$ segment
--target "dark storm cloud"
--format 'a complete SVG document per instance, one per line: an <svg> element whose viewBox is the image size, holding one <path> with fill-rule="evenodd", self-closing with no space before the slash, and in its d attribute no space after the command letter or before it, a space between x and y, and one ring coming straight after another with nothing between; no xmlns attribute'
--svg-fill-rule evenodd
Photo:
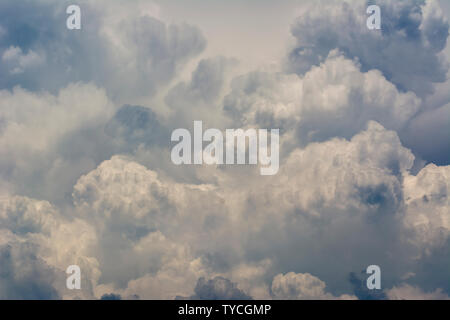
<svg viewBox="0 0 450 320"><path fill-rule="evenodd" d="M83 1L83 31L66 30L64 5L50 6L51 1L2 2L0 9L0 60L0 127L0 266L0 295L7 297L40 298L141 298L236 299L264 298L291 299L353 299L352 291L362 299L381 298L364 289L366 275L347 274L375 262L382 266L383 288L393 288L388 298L430 292L442 298L449 289L442 280L448 278L449 196L450 167L417 165L411 174L416 152L414 141L434 157L444 157L446 139L438 139L446 127L447 107L422 114L422 104L433 83L442 80L446 69L439 56L449 27L432 1L381 1L385 30L369 34L365 27L365 2L314 2L313 10L303 12L292 27L297 44L291 53L288 70L261 70L241 75L240 69L230 86L230 70L236 61L223 57L204 57L196 64L187 63L204 49L206 41L198 29L188 24L170 25L157 15L125 11L133 6L108 2L112 10ZM257 127L282 129L280 173L266 180L245 167L237 171L211 166L174 166L169 159L170 131L177 127L191 128L194 119L216 128ZM64 290L64 269L71 263L79 263L84 276L80 294ZM412 152L405 147L403 131L408 124L416 135L426 134L433 139L411 137ZM194 69L190 77L178 72L187 64ZM415 286L402 285L399 279Z"/></svg>
<svg viewBox="0 0 450 320"><path fill-rule="evenodd" d="M348 276L348 280L353 288L353 291L356 297L361 300L381 300L386 299L385 293L380 289L368 290L366 283L367 274L365 272L361 272L361 275L358 276L355 272L351 272Z"/></svg>

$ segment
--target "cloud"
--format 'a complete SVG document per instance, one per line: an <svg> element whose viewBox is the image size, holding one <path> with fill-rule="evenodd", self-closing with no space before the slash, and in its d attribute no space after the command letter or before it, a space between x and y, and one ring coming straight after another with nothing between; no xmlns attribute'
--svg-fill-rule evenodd
<svg viewBox="0 0 450 320"><path fill-rule="evenodd" d="M0 246L0 261L2 268L0 275L0 299L24 299L28 300L31 299L35 300L48 299L58 299L61 297L52 285L56 278L55 271L43 261L35 255L33 246L29 244L14 243Z"/></svg>
<svg viewBox="0 0 450 320"><path fill-rule="evenodd" d="M120 2L108 3L102 1L95 4L83 0L79 4L82 9L82 29L75 31L67 30L65 20L68 15L64 12L69 2L41 1L24 1L19 4L13 1L4 1L0 6L0 19L6 35L0 38L0 51L7 68L0 66L3 75L0 79L0 88L11 88L18 85L31 90L46 90L54 93L72 82L91 82L104 87L112 99L136 99L143 96L151 96L163 85L167 84L190 59L203 51L207 42L197 28L187 24L179 25L167 24L156 17L155 10L144 10L137 15ZM9 70L10 75L6 77L4 72ZM19 16L14 12L22 12Z"/></svg>
<svg viewBox="0 0 450 320"><path fill-rule="evenodd" d="M351 270L361 270L376 261L385 267L386 271L396 273L392 266L407 264L414 250L403 239L403 221L404 199L402 185L403 177L413 165L414 157L410 151L402 146L395 132L387 130L377 123L370 122L366 130L359 133L349 140L335 139L320 143L311 143L303 149L295 149L282 164L278 175L269 181L256 181L243 187L249 191L244 197L243 219L250 222L240 230L247 230L243 241L247 241L246 251L249 257L256 255L261 256L263 252L272 252L280 263L281 273L289 272L286 268L297 271L314 273L326 282L339 281L330 285L339 287L343 291L348 289L347 275ZM329 266L330 257L339 257L332 267ZM386 283L392 280L385 278Z"/></svg>
<svg viewBox="0 0 450 320"><path fill-rule="evenodd" d="M125 147L120 149L122 152L126 151L131 152L140 145L150 146L154 145L158 145L163 147L167 147L167 136L169 136L169 130L160 121L155 113L149 108L138 106L124 105L118 110L114 116L105 126L105 132L115 140L115 144L121 144Z"/></svg>
<svg viewBox="0 0 450 320"><path fill-rule="evenodd" d="M106 294L102 295L100 300L122 300L121 296L117 294L111 293L110 294Z"/></svg>
<svg viewBox="0 0 450 320"><path fill-rule="evenodd" d="M247 295L242 291L238 288L236 284L225 278L221 277L216 277L207 281L204 277L199 278L196 286L194 290L195 294L187 299L196 300L251 300L251 297ZM176 297L179 299L184 299L181 297Z"/></svg>
<svg viewBox="0 0 450 320"><path fill-rule="evenodd" d="M119 91L121 97L136 98L136 91L145 96L154 93L160 84L167 84L187 61L201 52L207 43L197 28L186 24L180 26L174 25L167 25L154 17L144 16L136 19L125 20L119 23L114 31L115 41L119 41L120 46L111 48L111 50L117 49L111 63L116 65L122 61L131 61L113 73L111 86ZM124 86L122 79L126 78L128 83Z"/></svg>
<svg viewBox="0 0 450 320"><path fill-rule="evenodd" d="M432 0L398 1L385 0L376 2L381 8L381 31L369 30L366 26L366 16L367 1L330 1L314 4L300 14L292 25L291 32L296 39L296 45L290 52L288 58L288 69L303 75L313 66L322 62L332 50L338 49L351 59L358 58L364 71L375 69L380 70L384 76L401 90L414 92L421 96L432 92L432 84L446 81L447 66L439 56L446 44L449 26L447 20L436 2Z"/></svg>
<svg viewBox="0 0 450 320"><path fill-rule="evenodd" d="M344 300L355 299L355 296L345 295L337 297L325 291L326 286L325 283L318 278L308 273L301 274L297 274L293 272L290 272L286 274L278 274L273 280L271 289L274 299L291 300L323 300L342 299Z"/></svg>
<svg viewBox="0 0 450 320"><path fill-rule="evenodd" d="M391 288L391 289L387 290L387 295L390 300L449 300L450 298L448 295L442 292L442 289L437 289L432 292L423 292L420 288L416 287L406 284L399 285L401 286Z"/></svg>
<svg viewBox="0 0 450 320"><path fill-rule="evenodd" d="M177 295L186 295L192 290L196 280L203 274L205 267L201 258L201 253L196 252L207 246L202 239L218 231L217 237L221 237L221 225L214 221L226 221L221 197L214 192L212 186L204 185L199 186L175 183L165 178L160 178L156 172L152 171L137 163L123 157L115 156L88 174L81 177L75 186L73 194L76 211L81 219L85 219L95 226L98 234L100 251L104 253L100 268L105 269L101 276L104 283L114 283L119 288L128 287L124 295L138 294L141 298L173 298ZM124 263L120 265L112 263L120 258ZM193 240L186 242L187 237ZM203 235L195 238L195 234Z"/></svg>
<svg viewBox="0 0 450 320"><path fill-rule="evenodd" d="M238 63L235 59L219 56L217 57L204 59L200 60L191 76L190 82L179 82L170 89L165 98L165 101L174 114L169 118L174 127L181 126L191 125L194 120L201 119L208 125L222 127L227 119L221 116L221 97L223 96L225 87L229 80L231 71Z"/></svg>
<svg viewBox="0 0 450 320"><path fill-rule="evenodd" d="M446 134L450 125L450 104L446 103L443 105L429 110L425 110L412 119L402 136L403 143L413 149L416 154L422 158L437 165L448 165L450 162L450 135Z"/></svg>
<svg viewBox="0 0 450 320"><path fill-rule="evenodd" d="M414 240L419 246L424 247L427 252L430 248L444 246L450 234L450 222L448 218L448 214L450 210L449 192L450 188L450 166L443 166L439 167L433 164L429 164L424 168L415 176L406 176L404 182L404 191L407 207L405 219L405 225L415 231L415 235Z"/></svg>
<svg viewBox="0 0 450 320"><path fill-rule="evenodd" d="M403 275L405 268L417 271L420 266L411 262L412 258L436 247L421 238L421 226L410 222L414 217L411 195L418 193L417 199L423 199L419 184L410 182L424 176L429 169L425 168L415 177L410 173L414 160L412 153L402 146L396 133L386 129L376 122L369 122L366 129L348 140L337 138L295 149L284 161L277 176L269 180L254 176L243 184L230 188L228 182L235 172L222 172L228 179L220 179L214 184L194 185L176 182L123 156L115 156L99 165L97 169L80 178L74 188L73 197L78 217L87 221L96 228L99 239L98 249L102 254L100 266L105 293L113 291L125 296L138 295L143 298L162 298L187 297L199 278L220 276L243 285L246 291L260 297L266 297L269 281L288 267L295 270L315 271L339 290L331 296L338 297L348 291L348 270L360 270L376 260L389 276L383 278L386 286L394 284L395 278ZM284 264L264 264L252 266L250 262L269 256ZM444 197L436 206L435 212L445 212L446 201ZM329 268L327 261L338 253L340 261ZM124 261L121 265L113 265L117 259ZM276 203L278 215L271 213ZM438 171L446 171L445 167L436 167ZM316 243L312 248L305 243ZM341 252L353 252L343 256Z"/></svg>
<svg viewBox="0 0 450 320"><path fill-rule="evenodd" d="M112 115L115 108L107 97L105 91L93 85L76 83L60 90L56 96L46 92L33 92L17 87L12 90L0 90L0 117L0 156L0 178L13 184L11 192L37 198L42 198L54 201L62 201L70 191L81 173L95 168L97 161L102 161L104 156L110 156L107 150L108 144L103 134L103 126ZM90 140L85 138L91 136Z"/></svg>
<svg viewBox="0 0 450 320"><path fill-rule="evenodd" d="M356 62L345 58L343 54L337 51L332 51L326 60L319 65L313 67L301 77L294 75L259 73L253 73L236 79L233 83L231 93L226 96L224 104L225 112L242 125L255 125L265 128L279 127L284 131L295 130L297 139L304 145L312 141L323 141L336 136L348 138L361 131L369 120L377 121L385 127L392 130L401 130L415 114L419 109L421 101L414 93L400 93L377 69L366 72L360 72L360 65Z"/></svg>
<svg viewBox="0 0 450 320"><path fill-rule="evenodd" d="M3 52L2 59L3 62L10 65L11 70L10 71L11 74L17 74L22 73L28 68L32 68L41 64L45 61L45 57L40 56L31 50L26 54L23 53L21 48L12 46Z"/></svg>
<svg viewBox="0 0 450 320"><path fill-rule="evenodd" d="M93 248L96 242L96 238L91 227L84 222L76 219L71 221L63 217L56 208L46 201L41 201L24 197L13 196L0 199L0 219L2 227L0 229L0 258L4 267L0 288L3 299L51 299L80 297L87 298L92 298L92 289L99 276L98 264L95 258ZM80 265L82 272L82 290L77 292L67 290L65 281L66 277L65 271L68 266L74 264Z"/></svg>
<svg viewBox="0 0 450 320"><path fill-rule="evenodd" d="M446 67L442 52L448 32L447 22L433 1L382 1L382 32L365 30L365 1L315 3L310 11L301 3L300 16L291 27L296 43L289 56L285 70L261 68L244 74L236 59L204 53L206 40L199 29L189 24L171 24L172 19L147 2L137 2L135 7L116 2L81 3L83 12L82 32L67 31L63 4L45 1L4 2L0 3L0 189L0 263L6 267L0 271L0 296L5 298L164 299L184 298L209 299L359 299L418 297L447 298L450 288L443 280L449 277L449 171L444 132L447 128ZM203 120L209 128L281 128L280 170L276 176L260 177L257 166L174 166L170 160L170 130L179 127L190 128L193 120ZM372 293L365 289L365 275L355 276L373 263L381 266L383 292ZM81 266L82 291L65 289L66 267L73 264ZM439 89L436 95L429 95L434 87Z"/></svg>
<svg viewBox="0 0 450 320"><path fill-rule="evenodd" d="M340 217L347 214L353 209L360 215L365 214L376 219L396 213L402 205L401 175L412 167L414 157L410 151L402 146L395 132L387 130L375 122L369 122L366 129L348 140L335 138L322 143L312 143L303 149L296 149L288 157L280 170L280 177L268 185L264 185L261 191L257 189L249 193L251 198L250 203L257 205L261 203L272 204L273 199L284 212L300 212L305 215L327 218ZM327 207L332 207L336 210L343 211L339 215L331 210L326 217ZM306 182L309 186L305 191L303 187Z"/></svg>
<svg viewBox="0 0 450 320"><path fill-rule="evenodd" d="M381 300L386 299L386 294L380 289L373 289L371 290L367 288L366 279L368 275L363 271L359 277L356 272L350 272L348 279L353 288L353 291L356 297L361 300Z"/></svg>

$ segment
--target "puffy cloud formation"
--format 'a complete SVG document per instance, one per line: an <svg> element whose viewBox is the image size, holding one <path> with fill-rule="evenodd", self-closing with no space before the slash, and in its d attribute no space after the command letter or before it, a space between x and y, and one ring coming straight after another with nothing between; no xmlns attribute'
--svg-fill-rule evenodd
<svg viewBox="0 0 450 320"><path fill-rule="evenodd" d="M410 151L402 146L395 132L385 130L382 126L375 122L370 122L367 129L356 135L349 141L341 139L334 139L326 142L309 144L305 149L294 150L289 156L281 169L280 178L259 190L250 191L250 204L257 206L262 205L260 210L264 210L264 204L276 204L282 212L320 218L326 221L343 218L349 215L355 218L372 219L379 219L393 217L398 213L403 204L403 197L401 175L412 167L414 158ZM302 186L308 185L307 190Z"/></svg>
<svg viewBox="0 0 450 320"><path fill-rule="evenodd" d="M56 208L46 201L40 201L24 197L14 196L0 199L0 219L1 223L0 234L1 259L2 263L1 299L48 299L77 297L92 298L92 289L99 276L98 263L92 250L96 242L96 237L94 231L90 225L79 219L69 220L60 215ZM83 290L74 293L65 288L65 269L72 264L77 264L84 270L85 276L82 281Z"/></svg>
<svg viewBox="0 0 450 320"><path fill-rule="evenodd" d="M413 117L420 107L421 101L413 92L402 93L377 70L371 70L367 72L361 72L359 64L346 58L339 51L332 51L326 60L318 66L314 66L302 77L294 75L258 73L253 73L234 80L231 93L226 97L224 107L229 114L243 125L257 125L264 128L269 127L280 127L286 130L293 129L298 130L298 137L306 143L312 141L322 141L337 136L349 138L363 129L369 120L376 120L388 129L399 130Z"/></svg>
<svg viewBox="0 0 450 320"><path fill-rule="evenodd" d="M191 24L173 23L169 13L145 1L127 5L123 2L81 2L83 17L82 32L66 30L64 2L41 1L5 2L0 3L0 266L0 298L35 299L400 299L447 299L450 293L449 276L450 221L448 135L448 87L445 49L448 33L447 19L435 1L405 1L381 0L382 31L366 30L366 1L302 2L291 30L296 42L283 66L261 67L249 72L237 63L240 57L209 56L202 31ZM170 134L175 127L191 128L193 120L203 120L207 128L280 128L280 168L276 176L259 176L257 166L174 166L170 160ZM365 287L366 267L375 263L382 267L382 290L369 290ZM67 266L76 264L81 268L81 290L68 290L65 284Z"/></svg>
<svg viewBox="0 0 450 320"><path fill-rule="evenodd" d="M32 197L59 201L72 191L73 185L83 172L95 168L97 161L105 160L99 154L103 150L97 146L106 143L100 127L104 124L113 113L115 108L111 103L103 90L89 84L74 83L63 89L56 95L45 92L31 92L16 86L12 91L6 90L0 90L0 176L2 180L13 185L8 192L20 194L26 194ZM88 142L86 137L92 133L95 137Z"/></svg>
<svg viewBox="0 0 450 320"><path fill-rule="evenodd" d="M23 53L21 48L12 46L4 51L2 56L2 60L5 64L9 64L11 69L10 70L10 74L17 74L22 73L28 68L32 68L44 62L45 59L37 54L31 50L26 54Z"/></svg>
<svg viewBox="0 0 450 320"><path fill-rule="evenodd" d="M155 10L148 4L140 11L127 8L126 3L103 1L93 4L88 1L77 2L83 8L82 17L82 32L72 32L66 28L66 7L71 3L67 1L27 1L18 4L13 1L3 1L0 7L3 35L0 39L1 72L0 83L1 88L11 88L17 84L29 89L47 90L55 92L73 82L93 82L105 88L111 97L117 99L133 99L154 94L161 85L167 84L186 63L205 48L206 42L200 31L196 27L186 24L181 25L167 24L159 19Z"/></svg>
<svg viewBox="0 0 450 320"><path fill-rule="evenodd" d="M336 297L325 291L326 286L325 283L318 278L308 273L302 274L297 274L293 272L290 272L284 275L282 274L277 275L273 280L271 290L275 299L290 300L303 300L346 299L355 299L355 296L343 295L339 297Z"/></svg>
<svg viewBox="0 0 450 320"><path fill-rule="evenodd" d="M114 140L119 143L124 145L126 149L130 152L140 144L151 146L152 145L166 145L165 137L169 134L169 132L166 127L161 124L156 114L151 109L140 106L123 105L114 116L105 126L105 132Z"/></svg>
<svg viewBox="0 0 450 320"><path fill-rule="evenodd" d="M360 61L364 71L375 69L379 70L388 80L396 85L400 90L411 90L421 95L431 92L433 82L445 82L447 67L445 63L438 54L445 48L449 30L448 20L443 14L435 0L396 1L382 0L380 1L324 1L319 5L312 5L300 15L292 25L291 31L297 42L296 46L290 51L288 59L289 68L301 74L309 70L312 65L317 65L325 59L331 50L338 49L351 59L356 58ZM375 3L380 6L382 14L381 31L374 32L366 27L366 8L370 3Z"/></svg>
<svg viewBox="0 0 450 320"><path fill-rule="evenodd" d="M430 164L424 168L415 176L406 176L404 183L404 191L407 207L405 222L408 226L415 230L416 234L415 239L426 248L436 246L441 246L445 244L450 234L450 218L449 214L450 210L450 197L449 193L450 189L450 166L440 167Z"/></svg>

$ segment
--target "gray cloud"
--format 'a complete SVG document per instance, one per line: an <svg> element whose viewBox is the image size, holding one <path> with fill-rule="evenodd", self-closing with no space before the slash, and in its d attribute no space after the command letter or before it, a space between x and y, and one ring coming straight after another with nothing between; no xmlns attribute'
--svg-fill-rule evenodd
<svg viewBox="0 0 450 320"><path fill-rule="evenodd" d="M366 280L367 274L363 271L360 276L353 272L349 273L348 279L351 284L353 288L354 294L361 300L381 300L386 299L386 294L380 289L369 290L366 284Z"/></svg>
<svg viewBox="0 0 450 320"><path fill-rule="evenodd" d="M151 109L140 106L123 105L114 116L105 126L105 131L115 142L117 144L121 145L121 150L116 150L123 152L127 151L132 152L134 148L141 144L148 146L157 145L168 147L167 138L171 132L162 124L160 122L156 114Z"/></svg>
<svg viewBox="0 0 450 320"><path fill-rule="evenodd" d="M117 294L111 293L110 294L106 294L102 295L100 299L103 300L122 300L121 296Z"/></svg>
<svg viewBox="0 0 450 320"><path fill-rule="evenodd" d="M253 73L235 79L233 83L231 93L225 97L224 109L233 119L242 125L255 125L265 128L278 127L285 133L291 130L296 131L296 139L303 145L313 141L323 141L336 136L348 138L361 131L369 120L375 120L387 128L400 131L419 110L421 101L413 92L403 93L399 91L377 71L360 72L360 65L356 62L345 58L341 52L333 51L320 66L314 67L302 77L294 75L259 73Z"/></svg>
<svg viewBox="0 0 450 320"><path fill-rule="evenodd" d="M343 295L339 297L336 297L326 291L326 284L318 278L308 273L302 274L297 274L293 272L290 272L284 275L280 274L274 277L272 284L271 291L274 299L289 300L332 300L339 299L346 300L355 299L355 297L350 295Z"/></svg>
<svg viewBox="0 0 450 320"><path fill-rule="evenodd" d="M431 292L425 292L419 288L406 284L397 287L393 287L393 288L387 291L387 296L392 300L449 300L450 298L447 294L443 293L441 289L437 289Z"/></svg>
<svg viewBox="0 0 450 320"><path fill-rule="evenodd" d="M61 297L52 285L58 277L55 270L46 264L43 260L36 256L34 247L29 244L23 244L16 243L0 246L0 262L2 266L0 273L0 298L3 299L58 299ZM59 276L62 280L62 272Z"/></svg>
<svg viewBox="0 0 450 320"><path fill-rule="evenodd" d="M337 1L323 2L319 5L313 5L296 19L291 29L292 35L296 38L297 44L289 54L288 63L290 70L303 74L310 69L312 65L317 65L325 59L331 50L338 49L351 59L356 58L361 63L363 71L374 69L380 70L384 76L402 90L411 90L420 96L432 92L432 82L445 82L447 68L445 64L440 58L438 54L445 48L448 35L448 22L435 1L416 0L412 1ZM371 2L380 5L382 14L382 26L381 31L373 31L366 28L366 8Z"/></svg>
<svg viewBox="0 0 450 320"><path fill-rule="evenodd" d="M298 42L290 53L287 70L263 68L244 74L234 58L202 56L198 62L193 60L207 44L198 28L185 24L170 24L147 2L138 2L136 7L115 2L107 5L82 3L85 24L81 33L66 31L64 5L50 6L48 1L12 3L0 3L0 260L3 267L0 273L0 296L5 298L168 299L183 297L198 299L297 299L448 298L448 293L450 228L448 223L450 179L445 134L448 112L443 51L448 31L447 22L433 1L381 1L385 24L382 32L369 33L365 28L365 1L315 3L310 11L303 5L291 31ZM252 127L281 128L281 159L278 175L261 178L256 167L174 166L170 161L170 131L177 127L191 128L193 120L204 120L205 126L221 128ZM375 295L364 289L365 275L349 276L349 271L362 270L374 262L382 266L383 292ZM75 292L65 289L65 269L75 263L82 269L82 291ZM24 15L15 17L14 10L22 10ZM434 87L437 95L429 95Z"/></svg>
<svg viewBox="0 0 450 320"><path fill-rule="evenodd" d="M65 9L71 3L67 1L23 1L19 3L4 0L0 6L0 18L4 35L0 38L0 52L3 62L0 67L3 75L0 79L0 87L9 89L17 85L30 90L48 90L54 93L71 83L79 81L90 82L105 87L109 95L115 99L130 99L154 94L159 87L168 83L189 59L200 53L205 47L206 41L197 28L189 25L169 25L150 15L133 16L134 12L129 12L120 2L110 3L100 2L96 4L86 1L79 3L82 9L82 29L78 31L67 30ZM109 6L114 6L116 10L108 10Z"/></svg>
<svg viewBox="0 0 450 320"><path fill-rule="evenodd" d="M204 277L199 278L196 286L194 290L195 294L188 299L195 300L251 300L251 297L247 295L242 291L238 288L236 284L225 278L221 277L216 277L207 281ZM182 297L178 297L178 299L183 299Z"/></svg>

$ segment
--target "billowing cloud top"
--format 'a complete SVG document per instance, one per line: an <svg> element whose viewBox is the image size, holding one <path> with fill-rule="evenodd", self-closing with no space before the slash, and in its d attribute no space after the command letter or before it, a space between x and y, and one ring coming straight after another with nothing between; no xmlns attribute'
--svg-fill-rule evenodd
<svg viewBox="0 0 450 320"><path fill-rule="evenodd" d="M261 26L268 22L254 14L272 10L269 3L251 3L240 12L250 18L235 25L254 40L251 45L266 46L268 52L248 59L252 54L233 31L221 29L208 16L239 4L209 5L205 11L183 8L181 3L153 4L147 1L80 1L82 29L66 29L66 1L5 1L0 3L0 266L0 299L448 299L450 294L450 107L447 39L449 30L446 10L435 0L317 1L287 2L283 9L296 15L289 20L278 10L280 29L261 43L261 33L249 21ZM257 166L175 166L170 160L172 129L192 127L194 120L202 120L205 128L241 128L280 129L280 169L275 176L260 176ZM381 266L382 288L374 291L366 288L367 266ZM381 30L368 30L366 7L376 3L381 9ZM66 268L75 264L81 269L81 289L71 290L66 287ZM274 56L272 47L284 33L287 41ZM229 53L249 52L236 57Z"/></svg>

